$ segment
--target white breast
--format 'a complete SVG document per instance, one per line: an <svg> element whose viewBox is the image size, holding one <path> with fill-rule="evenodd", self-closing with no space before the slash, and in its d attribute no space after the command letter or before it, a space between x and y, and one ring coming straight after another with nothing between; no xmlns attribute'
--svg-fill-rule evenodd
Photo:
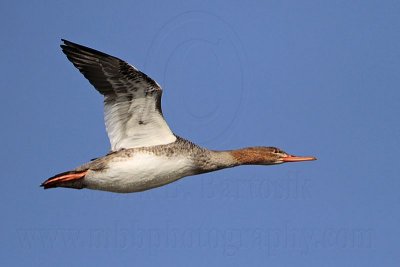
<svg viewBox="0 0 400 267"><path fill-rule="evenodd" d="M149 153L135 153L132 157L124 159L118 158L108 164L108 168L102 171L90 171L85 178L86 188L124 193L141 191L167 184L186 176L195 174L193 164L187 157L179 156L169 157L163 156L159 156Z"/></svg>

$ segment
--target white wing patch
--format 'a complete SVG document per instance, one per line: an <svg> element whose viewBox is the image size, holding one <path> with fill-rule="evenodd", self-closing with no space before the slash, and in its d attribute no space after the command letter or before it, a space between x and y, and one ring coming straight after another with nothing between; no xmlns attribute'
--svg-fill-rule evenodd
<svg viewBox="0 0 400 267"><path fill-rule="evenodd" d="M105 120L107 132L112 146L111 150L116 151L122 148L126 148L145 147L171 143L175 141L176 137L169 128L163 117L159 113L150 111L146 108L142 108L152 106L148 103L150 99L142 98L137 98L129 102L112 101L108 102L105 99ZM140 117L145 115L143 119Z"/></svg>
<svg viewBox="0 0 400 267"><path fill-rule="evenodd" d="M117 58L95 50L64 40L61 48L68 58L100 93L104 95L104 112L106 128L110 140L112 152L125 148L145 147L172 143L177 139L169 128L163 117L161 107L161 101L162 89L157 83L145 74L141 72L134 67Z"/></svg>

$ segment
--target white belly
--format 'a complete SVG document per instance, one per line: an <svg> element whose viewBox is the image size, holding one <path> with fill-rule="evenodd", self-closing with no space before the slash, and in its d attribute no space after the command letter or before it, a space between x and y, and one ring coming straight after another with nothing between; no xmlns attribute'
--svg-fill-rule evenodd
<svg viewBox="0 0 400 267"><path fill-rule="evenodd" d="M108 168L102 171L89 171L84 180L87 188L108 191L125 193L141 191L164 185L175 181L185 176L191 175L195 174L192 162L185 157L176 157L170 158L163 156L158 156L153 154L143 153L137 153L133 157L125 159L118 158L108 164Z"/></svg>

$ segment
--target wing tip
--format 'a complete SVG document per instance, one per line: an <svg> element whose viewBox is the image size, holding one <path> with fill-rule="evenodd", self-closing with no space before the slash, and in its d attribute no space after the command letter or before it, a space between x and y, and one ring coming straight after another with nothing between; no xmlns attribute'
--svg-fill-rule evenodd
<svg viewBox="0 0 400 267"><path fill-rule="evenodd" d="M64 51L64 48L71 47L76 47L78 44L72 42L65 39L61 38L61 42L60 46Z"/></svg>
<svg viewBox="0 0 400 267"><path fill-rule="evenodd" d="M86 55L90 55L104 58L115 59L122 61L122 60L118 58L108 54L92 48L72 42L63 38L61 38L61 42L60 46L63 52L68 56L71 52L78 53Z"/></svg>

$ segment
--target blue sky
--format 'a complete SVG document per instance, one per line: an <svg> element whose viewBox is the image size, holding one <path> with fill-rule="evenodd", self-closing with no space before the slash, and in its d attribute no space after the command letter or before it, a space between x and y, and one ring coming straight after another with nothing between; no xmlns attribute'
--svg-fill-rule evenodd
<svg viewBox="0 0 400 267"><path fill-rule="evenodd" d="M0 258L3 266L106 266L115 265L152 266L163 264L178 266L244 266L397 266L399 260L399 138L400 4L396 1L257 1L234 4L230 1L197 1L132 2L86 1L79 4L68 1L3 1L0 5L2 94L1 117L2 124L0 157L2 170ZM274 145L292 154L317 156L319 161L275 166L247 166L186 178L167 186L137 194L115 194L95 191L59 189L44 191L38 185L45 179L57 173L71 169L93 158L107 153L109 146L102 115L102 98L68 61L59 49L60 37L80 43L125 59L158 81L164 87L163 108L166 119L175 133L211 149L225 149L256 145Z"/></svg>

